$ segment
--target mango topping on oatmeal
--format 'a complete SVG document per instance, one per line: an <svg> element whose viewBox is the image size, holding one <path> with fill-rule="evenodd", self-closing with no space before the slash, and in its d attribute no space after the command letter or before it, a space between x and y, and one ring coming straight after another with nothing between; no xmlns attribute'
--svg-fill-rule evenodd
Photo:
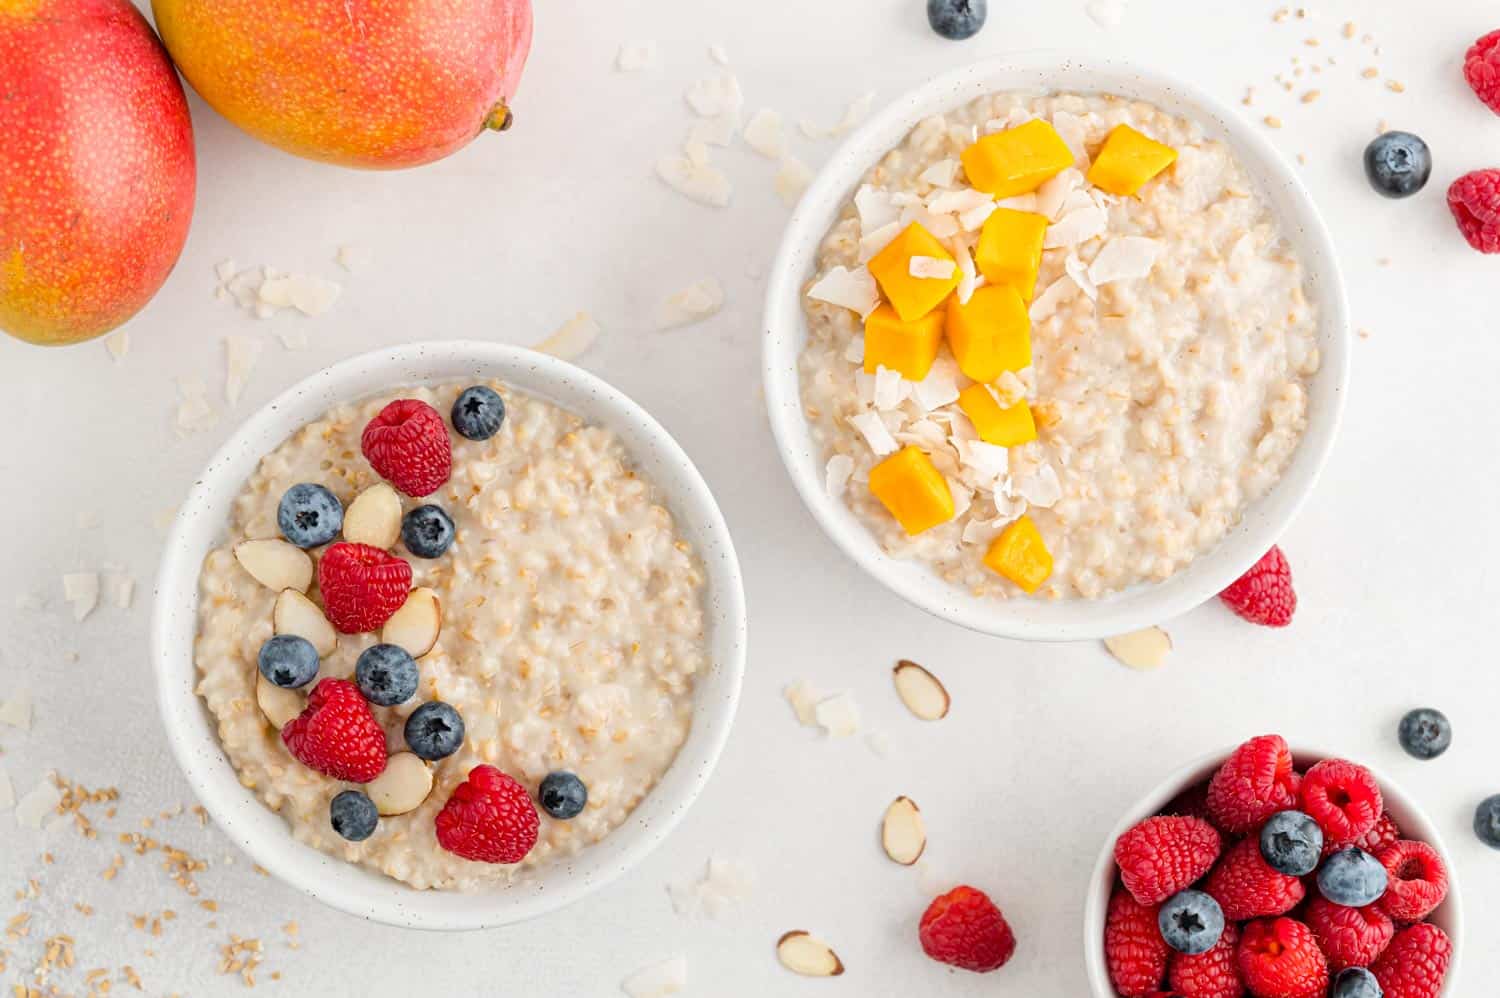
<svg viewBox="0 0 1500 998"><path fill-rule="evenodd" d="M918 222L913 222L868 262L868 269L901 320L911 322L931 312L957 287L961 277L953 256L936 237ZM917 256L954 264L950 277L917 277L912 274L912 261Z"/></svg>
<svg viewBox="0 0 1500 998"><path fill-rule="evenodd" d="M955 506L948 484L927 454L915 446L909 445L875 465L869 473L870 489L908 534L914 536L953 518L955 514Z"/></svg>
<svg viewBox="0 0 1500 998"><path fill-rule="evenodd" d="M981 440L987 443L1005 447L1018 446L1037 439L1037 427L1030 407L1024 398L1009 407L1002 407L994 392L985 384L976 382L959 393L958 404L973 424Z"/></svg>
<svg viewBox="0 0 1500 998"><path fill-rule="evenodd" d="M983 560L986 566L1013 582L1028 594L1035 593L1050 576L1053 568L1053 558L1030 516L1022 515L1005 528L990 546Z"/></svg>
<svg viewBox="0 0 1500 998"><path fill-rule="evenodd" d="M1007 371L1018 372L1031 365L1030 319L1026 305L1015 288L1009 285L987 285L976 290L965 305L952 297L947 308L946 333L949 346L962 373L976 382L993 382Z"/></svg>
<svg viewBox="0 0 1500 998"><path fill-rule="evenodd" d="M926 378L938 354L943 336L945 321L944 313L936 309L910 322L904 322L889 303L879 305L865 322L863 370L874 375L881 366L899 373L905 378L918 383Z"/></svg>
<svg viewBox="0 0 1500 998"><path fill-rule="evenodd" d="M962 152L960 158L970 184L976 189L1001 199L1033 192L1046 181L1075 163L1074 155L1052 124L1038 117L1017 126L982 138Z"/></svg>
<svg viewBox="0 0 1500 998"><path fill-rule="evenodd" d="M1032 301L1040 267L1048 219L1045 215L998 207L986 220L983 225L975 252L975 262L979 271L989 284L1008 284L1014 287L1025 301Z"/></svg>
<svg viewBox="0 0 1500 998"><path fill-rule="evenodd" d="M1088 181L1106 192L1121 196L1134 196L1149 181L1172 165L1178 159L1176 150L1154 140L1125 124L1120 124L1110 132L1087 174Z"/></svg>

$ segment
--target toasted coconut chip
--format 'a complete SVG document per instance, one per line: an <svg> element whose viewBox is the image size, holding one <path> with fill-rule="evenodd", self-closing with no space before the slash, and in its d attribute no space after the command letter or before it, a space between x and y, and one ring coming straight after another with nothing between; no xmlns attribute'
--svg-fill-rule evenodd
<svg viewBox="0 0 1500 998"><path fill-rule="evenodd" d="M1089 268L1089 277L1096 286L1116 281L1139 279L1149 275L1163 248L1161 243L1153 239L1135 236L1124 236L1112 239L1102 247Z"/></svg>
<svg viewBox="0 0 1500 998"><path fill-rule="evenodd" d="M857 127L868 115L873 103L875 92L871 91L860 96L850 103L838 123L825 129L806 119L799 120L799 128L806 137L815 139L838 137Z"/></svg>
<svg viewBox="0 0 1500 998"><path fill-rule="evenodd" d="M744 129L744 138L747 145L756 152L770 159L779 160L785 155L787 148L783 120L779 113L769 108L761 108L751 118Z"/></svg>
<svg viewBox="0 0 1500 998"><path fill-rule="evenodd" d="M630 998L661 998L682 993L687 985L687 962L685 956L677 956L663 962L643 967L630 975L621 984L621 989Z"/></svg>
<svg viewBox="0 0 1500 998"><path fill-rule="evenodd" d="M840 266L835 266L807 290L807 297L846 308L861 314L862 319L866 317L879 305L880 295L876 281L867 268L862 266L853 270Z"/></svg>
<svg viewBox="0 0 1500 998"><path fill-rule="evenodd" d="M914 865L924 852L927 840L924 823L917 805L909 797L899 796L889 805L884 814L881 827L881 842L886 855L894 862L906 866Z"/></svg>
<svg viewBox="0 0 1500 998"><path fill-rule="evenodd" d="M713 117L726 113L738 113L743 107L744 100L738 79L731 72L724 72L714 76L695 81L686 92L685 97L692 110L701 117Z"/></svg>
<svg viewBox="0 0 1500 998"><path fill-rule="evenodd" d="M32 703L29 692L23 689L18 691L0 705L0 723L22 730L30 730L32 719Z"/></svg>
<svg viewBox="0 0 1500 998"><path fill-rule="evenodd" d="M725 303L725 294L722 286L716 278L711 277L699 281L669 296L659 310L658 322L659 328L666 329L702 321L718 312Z"/></svg>
<svg viewBox="0 0 1500 998"><path fill-rule="evenodd" d="M1090 0L1085 9L1090 18L1103 27L1110 28L1117 26L1122 22L1126 12L1126 6L1124 0Z"/></svg>
<svg viewBox="0 0 1500 998"><path fill-rule="evenodd" d="M616 71L628 73L640 71L654 66L657 61L657 46L655 42L647 41L645 42L627 42L620 45L615 63Z"/></svg>
<svg viewBox="0 0 1500 998"><path fill-rule="evenodd" d="M853 459L847 455L836 454L827 461L825 472L825 489L831 497L838 498L844 495L850 478L854 469Z"/></svg>
<svg viewBox="0 0 1500 998"><path fill-rule="evenodd" d="M794 930L784 934L778 941L776 948L778 958L784 967L800 975L814 977L838 976L844 973L844 966L828 944L802 930Z"/></svg>
<svg viewBox="0 0 1500 998"><path fill-rule="evenodd" d="M550 354L564 360L572 360L582 355L597 339L603 330L588 312L579 312L544 340L532 347L536 351Z"/></svg>
<svg viewBox="0 0 1500 998"><path fill-rule="evenodd" d="M922 720L938 720L946 717L951 705L950 697L945 687L934 675L921 665L908 660L900 660L893 671L893 679L899 697L912 714Z"/></svg>
<svg viewBox="0 0 1500 998"><path fill-rule="evenodd" d="M975 485L988 491L994 491L997 483L1009 473L1009 448L977 440L955 440L954 444L958 452L960 466L968 473L965 477Z"/></svg>
<svg viewBox="0 0 1500 998"><path fill-rule="evenodd" d="M976 206L957 215L959 225L966 232L972 233L981 229L984 223L997 208L997 203L993 202Z"/></svg>
<svg viewBox="0 0 1500 998"><path fill-rule="evenodd" d="M682 155L664 156L657 161L656 171L659 178L679 193L695 201L713 207L723 208L729 205L733 190L731 182L725 174L708 163L702 149L693 149Z"/></svg>
<svg viewBox="0 0 1500 998"><path fill-rule="evenodd" d="M1142 671L1153 670L1162 666L1172 647L1170 635L1159 627L1153 627L1106 639L1104 643L1109 652L1120 662L1130 668Z"/></svg>

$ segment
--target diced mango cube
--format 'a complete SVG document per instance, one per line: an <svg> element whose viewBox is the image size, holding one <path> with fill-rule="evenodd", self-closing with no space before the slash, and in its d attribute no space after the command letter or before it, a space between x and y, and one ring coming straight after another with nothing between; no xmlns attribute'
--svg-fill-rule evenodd
<svg viewBox="0 0 1500 998"><path fill-rule="evenodd" d="M1042 183L1074 164L1073 153L1049 122L1033 119L1016 127L983 137L961 153L961 161L970 184L978 190L1003 198L1035 191Z"/></svg>
<svg viewBox="0 0 1500 998"><path fill-rule="evenodd" d="M992 544L983 559L986 566L1013 582L1028 594L1035 593L1050 576L1053 569L1053 558L1033 521L1024 514L1005 528Z"/></svg>
<svg viewBox="0 0 1500 998"><path fill-rule="evenodd" d="M958 405L974 425L982 441L1005 447L1014 447L1037 439L1037 430L1030 407L1023 398L1008 408L1002 408L993 392L984 383L974 383L959 393Z"/></svg>
<svg viewBox="0 0 1500 998"><path fill-rule="evenodd" d="M1143 185L1173 164L1177 158L1176 150L1154 140L1125 124L1120 124L1110 132L1086 175L1090 183L1107 192L1122 196L1134 196Z"/></svg>
<svg viewBox="0 0 1500 998"><path fill-rule="evenodd" d="M990 284L1008 284L1016 288L1024 301L1031 302L1039 270L1048 219L1040 214L998 207L983 224L975 255L976 266Z"/></svg>
<svg viewBox="0 0 1500 998"><path fill-rule="evenodd" d="M909 445L875 465L869 473L870 489L910 536L914 536L953 518L955 509L953 499L946 481L926 453L914 446Z"/></svg>
<svg viewBox="0 0 1500 998"><path fill-rule="evenodd" d="M909 322L928 314L957 287L961 277L953 257L933 235L919 223L913 222L868 262L868 268L901 320ZM920 256L949 261L955 264L951 278L919 278L911 275L911 259Z"/></svg>
<svg viewBox="0 0 1500 998"><path fill-rule="evenodd" d="M945 326L945 314L937 309L911 322L903 322L889 303L882 303L865 322L863 367L867 373L874 374L880 366L897 372L910 381L921 381L927 376L939 350Z"/></svg>
<svg viewBox="0 0 1500 998"><path fill-rule="evenodd" d="M987 285L974 291L967 304L961 304L955 295L947 307L946 335L951 350L963 374L977 382L993 382L1005 371L1018 371L1031 365L1030 320L1026 305L1016 289L1008 285Z"/></svg>

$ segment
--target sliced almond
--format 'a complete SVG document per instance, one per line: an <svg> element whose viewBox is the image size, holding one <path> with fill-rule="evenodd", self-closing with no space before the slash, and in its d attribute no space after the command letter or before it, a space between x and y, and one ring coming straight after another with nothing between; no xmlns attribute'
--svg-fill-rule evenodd
<svg viewBox="0 0 1500 998"><path fill-rule="evenodd" d="M312 581L313 571L312 560L306 552L283 540L277 539L244 541L234 547L234 555L244 569L261 584L277 592L290 589L305 593Z"/></svg>
<svg viewBox="0 0 1500 998"><path fill-rule="evenodd" d="M947 690L937 678L921 665L907 660L900 660L893 670L893 677L898 696L915 717L925 720L936 720L944 718L949 711L951 700Z"/></svg>
<svg viewBox="0 0 1500 998"><path fill-rule="evenodd" d="M918 807L912 800L904 796L899 796L887 808L882 822L881 833L882 846L888 857L896 863L907 866L914 865L925 850L926 840L925 827Z"/></svg>
<svg viewBox="0 0 1500 998"><path fill-rule="evenodd" d="M1124 665L1137 670L1152 670L1160 667L1164 662L1168 653L1173 648L1170 636L1159 627L1154 626L1136 632L1105 639L1104 644L1113 656Z"/></svg>
<svg viewBox="0 0 1500 998"><path fill-rule="evenodd" d="M364 490L351 502L345 512L343 524L343 537L347 542L365 544L382 549L391 549L399 538L402 520L402 507L399 495L388 483L380 482Z"/></svg>
<svg viewBox="0 0 1500 998"><path fill-rule="evenodd" d="M279 687L271 683L262 675L257 675L256 698L261 711L278 731L288 722L302 713L305 705L303 695L296 690Z"/></svg>
<svg viewBox="0 0 1500 998"><path fill-rule="evenodd" d="M404 814L414 810L424 802L430 793L433 783L432 772L424 761L411 752L401 752L389 757L386 768L377 779L366 785L365 791L375 804L380 815L387 816Z"/></svg>
<svg viewBox="0 0 1500 998"><path fill-rule="evenodd" d="M381 643L393 644L404 649L415 658L420 658L430 652L437 640L441 630L442 620L441 604L435 592L429 588L422 587L413 590L402 607L388 619L381 631Z"/></svg>
<svg viewBox="0 0 1500 998"><path fill-rule="evenodd" d="M836 954L828 944L802 930L793 930L782 935L777 943L777 957L784 967L800 975L812 977L829 977L843 974L844 967Z"/></svg>
<svg viewBox="0 0 1500 998"><path fill-rule="evenodd" d="M320 657L327 657L336 650L338 637L337 632L318 605L296 589L285 589L278 596L273 613L273 630L276 635L294 635L304 638L312 644Z"/></svg>

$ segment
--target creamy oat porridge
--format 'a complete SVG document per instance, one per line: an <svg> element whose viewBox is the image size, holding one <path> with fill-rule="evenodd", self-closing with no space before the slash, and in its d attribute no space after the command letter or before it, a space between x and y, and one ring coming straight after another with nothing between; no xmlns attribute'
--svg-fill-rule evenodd
<svg viewBox="0 0 1500 998"><path fill-rule="evenodd" d="M1170 576L1215 544L1280 477L1305 430L1309 380L1319 369L1316 305L1307 297L1303 267L1268 205L1227 146L1205 136L1200 126L1147 104L1111 96L1000 93L920 123L868 173L822 244L806 299L809 338L800 360L801 395L812 434L826 462L826 483L894 556L925 561L942 577L983 597L1092 598Z"/></svg>
<svg viewBox="0 0 1500 998"><path fill-rule="evenodd" d="M503 399L503 422L489 439L469 439L443 425L465 385L414 387L335 408L268 453L235 502L226 542L208 555L201 572L199 626L195 648L200 694L217 720L220 742L244 784L287 820L299 840L419 888L478 889L583 849L620 825L669 768L690 727L694 678L706 668L703 569L652 484L638 475L616 434L500 383L487 385ZM508 775L524 820L488 830L472 812L451 815L467 856L505 839L485 862L461 857L435 828L455 790L481 764ZM397 439L394 454L372 459L392 484L362 454L362 433L399 399L428 421L427 432L451 439L451 474L428 452ZM308 693L345 693L337 725L309 717ZM463 724L414 730L408 718L420 709ZM387 570L400 584L394 592L350 586ZM372 715L374 746L338 742ZM281 734L296 729L296 758ZM578 781L557 783L548 774L575 774ZM331 810L331 802L345 790L357 791ZM544 778L560 797L540 793ZM384 467L406 461L418 472ZM432 504L448 515L417 511Z"/></svg>

